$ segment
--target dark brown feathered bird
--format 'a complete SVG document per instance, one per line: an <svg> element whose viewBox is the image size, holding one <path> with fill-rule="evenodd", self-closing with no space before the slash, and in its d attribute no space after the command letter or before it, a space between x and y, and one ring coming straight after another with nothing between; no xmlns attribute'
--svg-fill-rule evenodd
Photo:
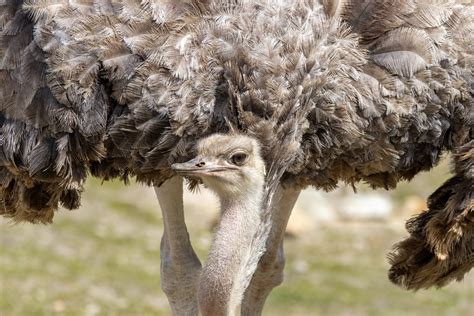
<svg viewBox="0 0 474 316"><path fill-rule="evenodd" d="M398 244L391 256L390 280L411 289L443 285L453 279L459 279L474 266L474 225L473 198L474 176L474 73L474 10L471 4L452 1L411 0L399 1L355 0L325 1L190 0L177 2L168 0L83 0L72 2L60 0L7 0L0 3L0 174L1 213L16 220L49 223L59 205L69 208L78 208L83 184L88 173L104 179L134 176L140 181L159 186L174 175L170 165L189 160L196 155L195 145L199 140L216 133L236 132L258 139L266 166L265 189L262 202L262 228L255 240L265 240L270 232L271 202L278 187L299 189L311 185L318 189L332 190L339 181L353 184L364 180L375 188L394 188L396 184L434 166L445 151L453 152L453 176L430 197L427 211L408 222L409 238Z"/></svg>

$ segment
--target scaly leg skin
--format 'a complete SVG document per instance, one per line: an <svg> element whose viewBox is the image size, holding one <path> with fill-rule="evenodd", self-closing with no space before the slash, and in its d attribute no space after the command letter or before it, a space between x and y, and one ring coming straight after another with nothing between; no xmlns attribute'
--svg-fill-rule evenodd
<svg viewBox="0 0 474 316"><path fill-rule="evenodd" d="M246 291L241 306L241 315L246 316L258 316L262 314L263 309L266 299L274 287L280 285L283 280L284 263L285 263L283 248L283 241L286 228L291 213L301 190L278 188L280 189L276 192L275 201L272 206L272 226L269 237L266 244L267 248L265 253L260 260L258 266Z"/></svg>
<svg viewBox="0 0 474 316"><path fill-rule="evenodd" d="M198 315L197 291L197 287L199 276L201 269L201 264L191 245L184 218L183 205L183 181L181 177L173 177L159 187L155 187L155 191L162 211L164 226L164 233L162 238L160 247L161 251L160 255L161 261L161 288L167 296L173 316L187 316Z"/></svg>

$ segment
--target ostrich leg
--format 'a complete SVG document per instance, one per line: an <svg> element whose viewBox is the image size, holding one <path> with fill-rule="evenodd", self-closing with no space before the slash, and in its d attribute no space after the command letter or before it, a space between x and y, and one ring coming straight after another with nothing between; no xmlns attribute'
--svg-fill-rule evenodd
<svg viewBox="0 0 474 316"><path fill-rule="evenodd" d="M184 218L183 205L183 181L181 177L174 177L158 187L154 187L163 214L164 232L161 242L161 288L167 296L171 309L173 315L178 316L198 315L198 307L196 295L198 280L201 268L201 264L191 245Z"/></svg>
<svg viewBox="0 0 474 316"><path fill-rule="evenodd" d="M291 189L283 189L280 187L276 193L274 201L272 204L272 226L269 237L266 244L266 251L260 260L258 266L244 295L241 307L241 315L246 316L256 316L261 315L266 299L274 287L280 285L283 280L284 259L283 242L285 230L292 210L301 190Z"/></svg>

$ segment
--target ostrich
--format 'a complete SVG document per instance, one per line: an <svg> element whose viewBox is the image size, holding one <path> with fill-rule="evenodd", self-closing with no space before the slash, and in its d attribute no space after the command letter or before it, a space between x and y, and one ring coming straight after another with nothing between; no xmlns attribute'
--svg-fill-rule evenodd
<svg viewBox="0 0 474 316"><path fill-rule="evenodd" d="M385 1L349 0L345 1L195 0L78 0L8 0L0 3L0 213L17 221L50 223L58 206L73 209L79 207L83 184L88 174L104 179L133 177L155 187L162 210L165 229L161 246L163 287L175 315L196 314L200 304L203 313L227 314L241 303L243 314L259 314L271 289L281 282L283 265L282 235L299 190L308 186L331 191L339 181L354 185L363 180L375 188L393 189L396 184L436 165L443 152L453 152L453 176L429 197L428 210L406 223L410 237L396 245L390 256L389 279L409 290L444 285L454 279L460 280L474 265L473 188L474 183L473 74L474 11L471 4L425 0ZM235 240L225 239L224 229L242 229L242 218L229 219L225 210L209 257L202 271L187 234L182 203L182 174L192 186L207 184L221 197L223 209L232 208L223 196L241 194L245 189L203 174L200 162L195 163L196 170L185 169L193 159L198 159L212 147L241 149L252 148L247 161L264 162L263 185L261 162L252 177L258 190L238 207L246 209L260 202L257 225ZM215 261L229 249L237 249L234 241L244 248L237 256L230 256L232 280ZM248 166L224 173L233 179Z"/></svg>

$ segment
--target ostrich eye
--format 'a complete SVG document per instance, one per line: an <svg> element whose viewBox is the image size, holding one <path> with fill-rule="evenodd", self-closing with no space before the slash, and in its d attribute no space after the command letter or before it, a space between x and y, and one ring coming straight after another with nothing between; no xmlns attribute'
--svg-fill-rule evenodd
<svg viewBox="0 0 474 316"><path fill-rule="evenodd" d="M243 165L247 158L247 154L240 152L232 155L230 160L231 160L232 163L239 166Z"/></svg>

